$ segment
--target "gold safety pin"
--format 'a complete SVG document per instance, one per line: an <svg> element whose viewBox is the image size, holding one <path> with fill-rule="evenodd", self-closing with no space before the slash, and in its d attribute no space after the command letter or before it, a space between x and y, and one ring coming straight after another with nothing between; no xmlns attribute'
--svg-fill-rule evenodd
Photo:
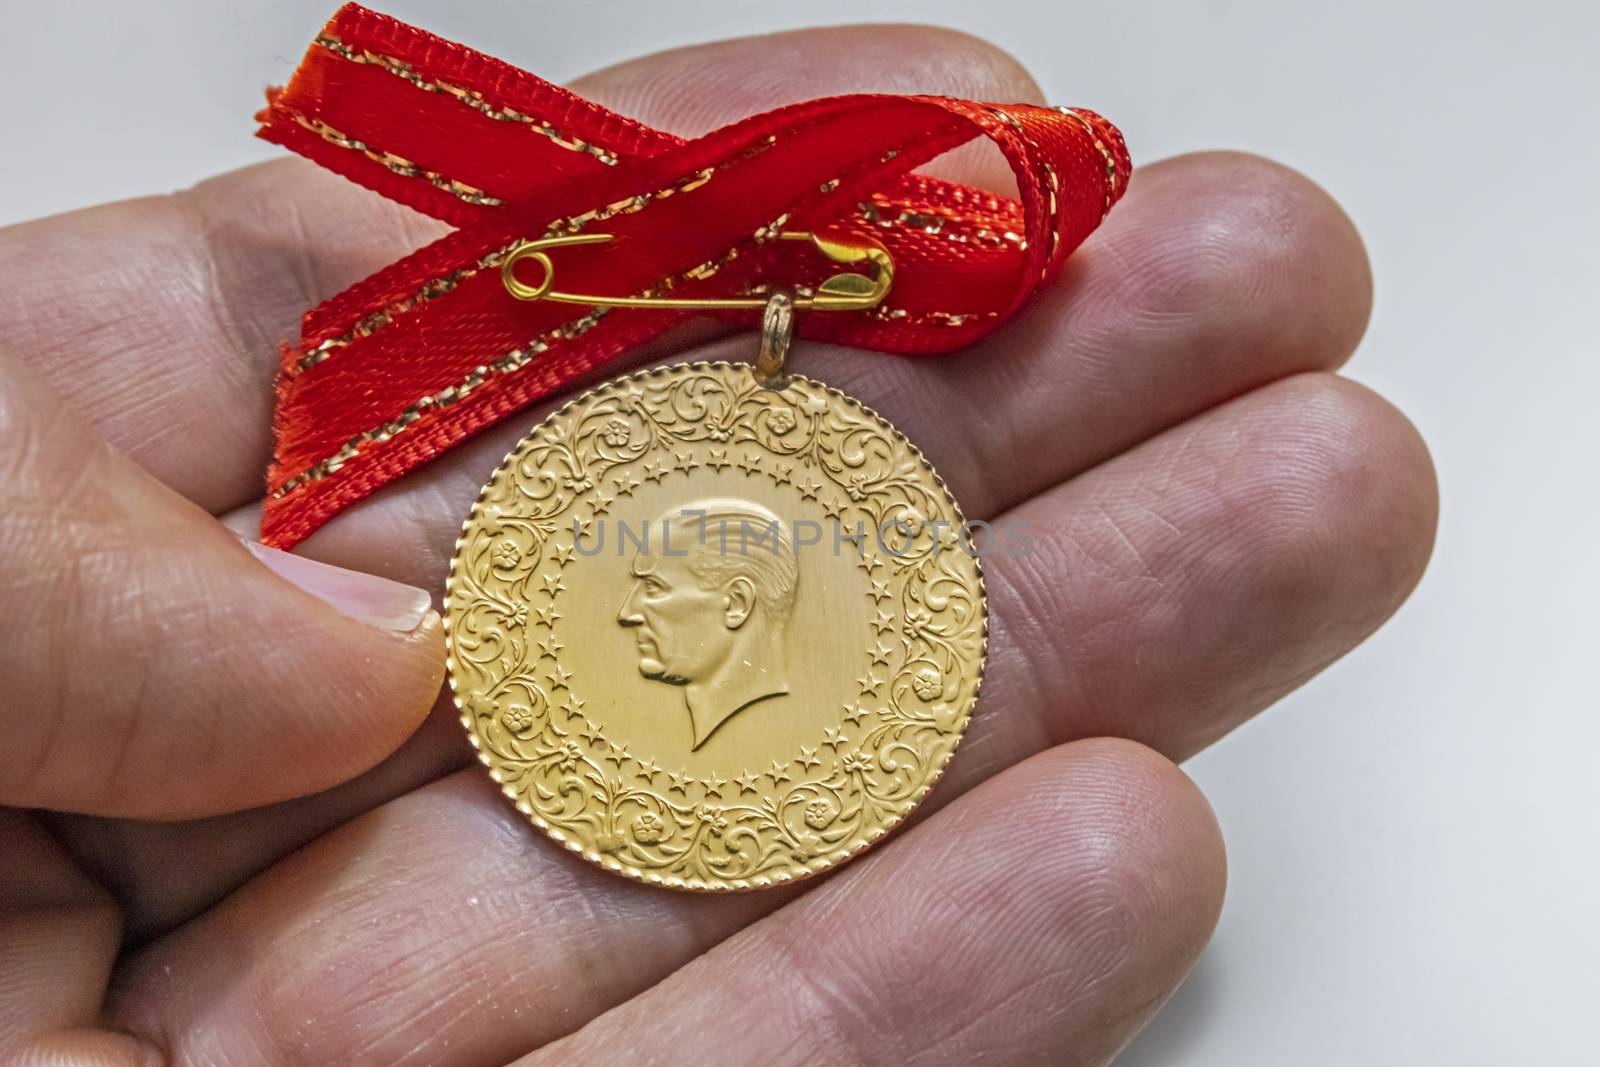
<svg viewBox="0 0 1600 1067"><path fill-rule="evenodd" d="M612 234L593 233L558 236L522 242L507 255L500 270L506 291L518 299L528 301L544 300L604 307L661 307L695 309L764 308L768 303L768 296L713 298L681 298L638 296L606 296L567 293L554 290L554 265L545 250L562 246L601 243L614 239ZM793 306L797 309L840 311L871 309L881 302L892 285L894 270L889 252L876 242L857 240L849 242L797 230L777 235L784 240L807 240L828 259L840 264L864 264L873 272L869 275L847 271L830 276L810 293L794 295ZM514 276L515 267L526 259L536 262L545 272L538 285L527 285Z"/></svg>

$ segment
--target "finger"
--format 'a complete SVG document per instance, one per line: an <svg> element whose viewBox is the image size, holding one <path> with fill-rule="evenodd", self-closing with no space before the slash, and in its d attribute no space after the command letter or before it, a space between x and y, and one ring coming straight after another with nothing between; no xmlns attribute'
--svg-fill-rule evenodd
<svg viewBox="0 0 1600 1067"><path fill-rule="evenodd" d="M1184 424L1010 512L1004 523L1028 544L996 549L985 559L991 625L988 691L999 708L1014 700L1036 713L1019 720L997 714L974 722L961 773L983 777L1052 741L1108 734L1145 742L1175 761L1186 759L1303 684L1378 629L1416 587L1431 554L1438 513L1437 483L1428 449L1404 415L1368 389L1333 375L1313 373L1267 386Z"/></svg>
<svg viewBox="0 0 1600 1067"><path fill-rule="evenodd" d="M1225 878L1222 843L1209 808L1195 787L1170 762L1127 742L1098 740L1060 747L1007 772L912 831L890 848L716 947L658 985L565 1039L517 1062L519 1066L598 1059L674 1062L689 1040L698 1048L758 1047L768 1064L861 1063L1108 1064L1180 984L1209 938L1221 907Z"/></svg>
<svg viewBox="0 0 1600 1067"><path fill-rule="evenodd" d="M923 809L932 810L1049 745L1119 726L1180 752L1239 721L1303 680L1380 621L1415 581L1426 555L1434 502L1426 455L1403 419L1363 389L1327 376L1307 376L1243 397L1032 502L1035 549L1029 556L991 555L986 561L994 635L982 700L959 752ZM141 957L125 981L129 1012L164 1022L171 1032L225 1033L251 1019L270 1030L297 1019L308 1060L354 1033L384 1034L424 1063L451 1050L488 1059L509 1053L499 1040L541 1045L652 984L784 896L766 892L725 899L653 892L593 868L526 829L476 768L401 798L321 839ZM338 1018L321 1019L315 1006L381 978L387 995ZM286 983L237 963L272 953L309 964ZM338 929L342 965L335 970L327 931ZM370 891L405 872L393 895ZM218 958L217 939L238 949Z"/></svg>
<svg viewBox="0 0 1600 1067"><path fill-rule="evenodd" d="M325 791L251 809L182 822L107 818L43 811L38 816L67 852L95 881L111 890L126 914L126 940L138 945L202 912L277 859L356 816L475 761L449 693L443 691L422 726L392 754L370 770Z"/></svg>
<svg viewBox="0 0 1600 1067"><path fill-rule="evenodd" d="M640 992L752 919L795 896L792 890L718 898L666 893L609 878L557 849L536 846L477 777L458 774L342 829L267 875L261 884L282 891L332 878L355 913L298 912L291 901L263 891L249 915L225 904L225 926L187 928L172 940L191 945L198 973L167 952L150 951L121 977L111 1008L114 1023L165 1047L172 1063L226 1063L229 1048L249 1047L282 1064L358 1061L444 1064L496 1062L571 1032L602 1007ZM779 913L802 912L788 933L832 920L859 952L837 962L853 965L905 950L899 936L880 944L866 932L874 925L908 935L925 925L927 951L949 943L941 921L979 925L964 947L986 940L1017 961L1020 946L1053 929L1061 954L1019 956L1041 966L1014 975L1025 987L1054 971L1073 980L1044 991L1045 1002L1074 1003L1073 1015L1089 1019L1120 1003L1129 1026L1159 1003L1204 943L1222 891L1220 846L1203 801L1170 765L1126 742L1088 742L1052 752L1002 777ZM453 908L436 908L444 865L424 873L386 860L393 883L374 895L363 847L395 847L378 820L425 835L414 855L472 868L470 893L452 883ZM380 974L389 997L364 999L354 1014L322 1010ZM734 972L762 951L735 940L707 960L735 960ZM272 939L317 922L323 936L290 946ZM426 1006L393 992L425 986L444 996ZM607 937L607 920L619 920L644 937L624 941ZM549 971L539 965L556 951L580 969ZM766 944L765 922L738 936ZM379 908L393 914L381 935L372 929ZM984 991L1003 1004L1012 992L996 986ZM1029 913L1048 922L1043 929L1017 922ZM1132 987L1146 991L1139 1003L1121 1003ZM1093 988L1104 988L1111 1000L1091 1006ZM232 952L214 952L222 929ZM399 923L399 910L429 922Z"/></svg>
<svg viewBox="0 0 1600 1067"><path fill-rule="evenodd" d="M54 393L0 354L0 580L7 592L7 609L29 625L13 627L0 647L0 677L6 678L6 703L0 713L0 805L170 819L244 807L324 788L376 763L410 733L434 698L443 671L440 627L425 593L366 575L345 572L258 547L256 556L214 520L163 487L101 441Z"/></svg>
<svg viewBox="0 0 1600 1067"><path fill-rule="evenodd" d="M284 160L227 174L173 196L128 201L0 230L0 342L15 351L82 410L107 439L173 488L216 514L259 496L271 449L272 384L280 341L296 337L301 312L440 235L443 227L300 160ZM1038 90L1013 59L981 41L953 31L919 27L841 27L746 39L634 61L576 83L578 91L626 105L631 116L674 132L693 135L727 121L808 97L866 89L968 93L982 100L1034 100ZM989 181L996 174L995 153L979 150L956 159L949 176ZM688 66L697 92L684 95L669 75Z"/></svg>
<svg viewBox="0 0 1600 1067"><path fill-rule="evenodd" d="M109 975L118 950L120 927L118 911L111 897L78 870L26 813L0 810L0 853L7 861L0 865L0 1061L19 1066L71 1063L88 1067L139 1067L156 1062L153 1048L128 1035L97 1030Z"/></svg>

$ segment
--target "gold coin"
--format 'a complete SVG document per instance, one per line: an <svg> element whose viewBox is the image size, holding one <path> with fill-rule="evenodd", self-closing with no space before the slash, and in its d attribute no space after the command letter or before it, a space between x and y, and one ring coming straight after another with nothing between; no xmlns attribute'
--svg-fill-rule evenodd
<svg viewBox="0 0 1600 1067"><path fill-rule="evenodd" d="M979 562L956 502L919 451L884 419L830 387L795 375L767 388L745 364L697 363L649 370L605 384L552 414L513 451L484 488L458 540L446 598L450 680L471 742L508 798L549 836L604 868L662 886L695 890L752 889L807 877L857 855L901 821L940 776L967 725L984 666L987 620Z"/></svg>

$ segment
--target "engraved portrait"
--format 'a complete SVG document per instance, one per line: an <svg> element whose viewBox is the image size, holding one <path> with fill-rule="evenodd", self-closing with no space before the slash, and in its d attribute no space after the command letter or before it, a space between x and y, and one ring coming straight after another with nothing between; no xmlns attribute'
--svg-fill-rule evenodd
<svg viewBox="0 0 1600 1067"><path fill-rule="evenodd" d="M725 721L753 704L789 693L785 644L796 593L798 570L791 537L778 516L760 505L735 499L712 499L675 507L650 523L630 570L632 580L615 620L635 637L640 675L652 681L682 688L690 722L691 749L698 749Z"/></svg>

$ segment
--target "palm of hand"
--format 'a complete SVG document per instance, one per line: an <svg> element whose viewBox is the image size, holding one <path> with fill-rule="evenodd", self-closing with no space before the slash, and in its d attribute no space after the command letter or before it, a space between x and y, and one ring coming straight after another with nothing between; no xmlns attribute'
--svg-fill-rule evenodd
<svg viewBox="0 0 1600 1067"><path fill-rule="evenodd" d="M1434 529L1434 487L1426 453L1405 419L1369 392L1329 374L1355 347L1370 303L1361 243L1331 200L1296 174L1250 157L1213 153L1149 165L1058 286L978 349L936 362L801 346L794 365L884 411L929 455L972 517L1020 517L1039 533L1035 551L991 565L991 671L966 743L914 827L824 882L754 895L701 897L654 891L595 871L529 831L473 767L440 685L438 620L399 632L352 620L264 570L208 515L247 514L268 454L274 347L302 309L431 237L430 224L294 160L234 173L172 198L130 202L0 231L8 287L0 295L0 534L8 616L29 621L0 654L11 702L0 719L0 915L0 1050L88 1063L195 1062L487 1064L575 1055L691 1061L727 1053L763 1060L1108 1060L1173 990L1208 938L1223 892L1222 846L1205 802L1174 766L1350 649L1394 610L1422 571ZM977 41L940 30L860 27L734 42L651 57L586 78L579 90L642 120L688 133L795 98L867 88L1035 101L1039 90L1012 61ZM436 589L466 504L530 418L515 419L343 515L304 546L307 556ZM963 154L944 173L981 185L1005 180L999 161ZM695 347L709 358L741 358L747 338Z"/></svg>

